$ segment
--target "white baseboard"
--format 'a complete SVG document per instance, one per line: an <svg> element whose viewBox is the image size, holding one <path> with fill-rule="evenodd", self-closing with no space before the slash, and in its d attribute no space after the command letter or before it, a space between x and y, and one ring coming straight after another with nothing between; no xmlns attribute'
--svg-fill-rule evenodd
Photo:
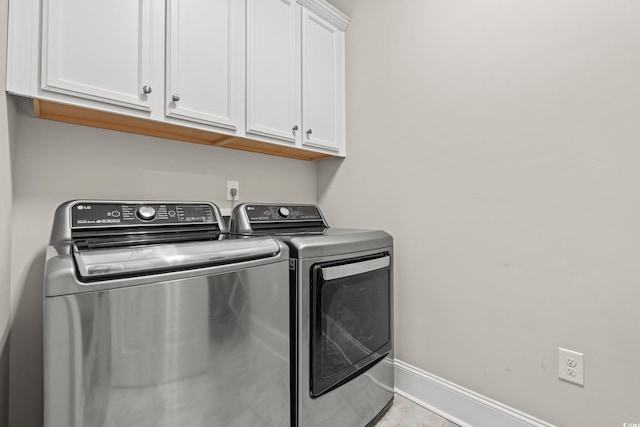
<svg viewBox="0 0 640 427"><path fill-rule="evenodd" d="M419 369L396 359L394 372L395 376L395 390L398 394L463 427L555 427L553 425L512 408Z"/></svg>

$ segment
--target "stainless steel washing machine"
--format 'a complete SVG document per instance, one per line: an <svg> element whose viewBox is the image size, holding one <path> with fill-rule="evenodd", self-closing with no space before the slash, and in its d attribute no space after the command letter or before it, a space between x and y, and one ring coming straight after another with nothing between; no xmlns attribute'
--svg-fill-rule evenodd
<svg viewBox="0 0 640 427"><path fill-rule="evenodd" d="M391 235L379 230L342 229L329 227L320 209L313 205L252 204L238 205L231 214L231 232L253 236L272 235L286 242L290 251L291 312L292 342L292 401L293 423L302 427L357 427L373 425L391 405L394 393L393 338L393 243Z"/></svg>
<svg viewBox="0 0 640 427"><path fill-rule="evenodd" d="M61 205L55 213L51 240L46 259L44 293L44 427L203 427L290 426L290 358L288 301L288 247L270 237L236 238L228 235L218 208L210 203L76 200Z"/></svg>

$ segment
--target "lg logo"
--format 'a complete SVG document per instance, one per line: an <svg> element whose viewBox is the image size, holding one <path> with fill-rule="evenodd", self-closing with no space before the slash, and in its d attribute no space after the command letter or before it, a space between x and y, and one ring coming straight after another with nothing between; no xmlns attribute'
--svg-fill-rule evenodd
<svg viewBox="0 0 640 427"><path fill-rule="evenodd" d="M93 208L89 205L78 205L77 208L79 210L90 210Z"/></svg>

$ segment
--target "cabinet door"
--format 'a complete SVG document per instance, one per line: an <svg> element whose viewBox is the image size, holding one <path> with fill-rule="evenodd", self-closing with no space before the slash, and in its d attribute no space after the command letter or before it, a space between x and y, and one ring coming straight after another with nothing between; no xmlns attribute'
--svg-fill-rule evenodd
<svg viewBox="0 0 640 427"><path fill-rule="evenodd" d="M295 142L301 131L299 91L300 77L300 60L299 37L300 10L294 0L248 0L247 5L247 118L246 129L247 133L270 137L289 142Z"/></svg>
<svg viewBox="0 0 640 427"><path fill-rule="evenodd" d="M149 0L43 0L42 89L91 99L132 108L150 111L150 97L163 94L163 87L153 87L152 65L153 55L152 49L154 8L164 8L164 4Z"/></svg>
<svg viewBox="0 0 640 427"><path fill-rule="evenodd" d="M344 138L344 33L311 12L304 10L302 14L302 76L303 122L304 126L303 145L311 146L339 151Z"/></svg>
<svg viewBox="0 0 640 427"><path fill-rule="evenodd" d="M238 65L238 57L241 53L237 47L239 43L236 36L238 23L235 7L239 2L233 0L169 0L168 14L166 114L169 116L236 130L235 111L239 96L236 90L240 72Z"/></svg>

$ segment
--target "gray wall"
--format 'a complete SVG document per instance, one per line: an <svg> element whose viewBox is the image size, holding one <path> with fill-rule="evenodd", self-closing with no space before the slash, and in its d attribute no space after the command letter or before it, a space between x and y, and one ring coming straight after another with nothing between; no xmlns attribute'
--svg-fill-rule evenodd
<svg viewBox="0 0 640 427"><path fill-rule="evenodd" d="M318 169L318 198L333 226L384 227L394 235L396 248L396 358L559 426L614 426L640 422L640 376L638 327L640 320L640 52L640 2L621 0L504 1L438 0L332 0L353 19L347 34L347 160L320 162ZM557 380L557 348L561 346L585 353L585 388ZM376 207L367 217L359 217L363 206Z"/></svg>
<svg viewBox="0 0 640 427"><path fill-rule="evenodd" d="M11 105L7 106L6 96L0 94L0 427L8 426L9 378L9 334L11 322L10 295L11 230L12 197L11 176L11 147L9 131L9 118L11 114ZM4 92L6 61L6 44L8 0L0 0L0 86Z"/></svg>
<svg viewBox="0 0 640 427"><path fill-rule="evenodd" d="M60 203L75 198L120 199L148 199L211 200L223 208L230 208L225 196L227 179L240 181L240 198L245 201L297 201L307 203L316 201L316 164L307 162L122 133L36 119L32 117L28 102L23 102L14 124L16 129L13 169L14 179L12 286L11 291L15 314L11 335L11 426L36 427L41 426L42 410L42 281L45 249L48 241L53 212Z"/></svg>

